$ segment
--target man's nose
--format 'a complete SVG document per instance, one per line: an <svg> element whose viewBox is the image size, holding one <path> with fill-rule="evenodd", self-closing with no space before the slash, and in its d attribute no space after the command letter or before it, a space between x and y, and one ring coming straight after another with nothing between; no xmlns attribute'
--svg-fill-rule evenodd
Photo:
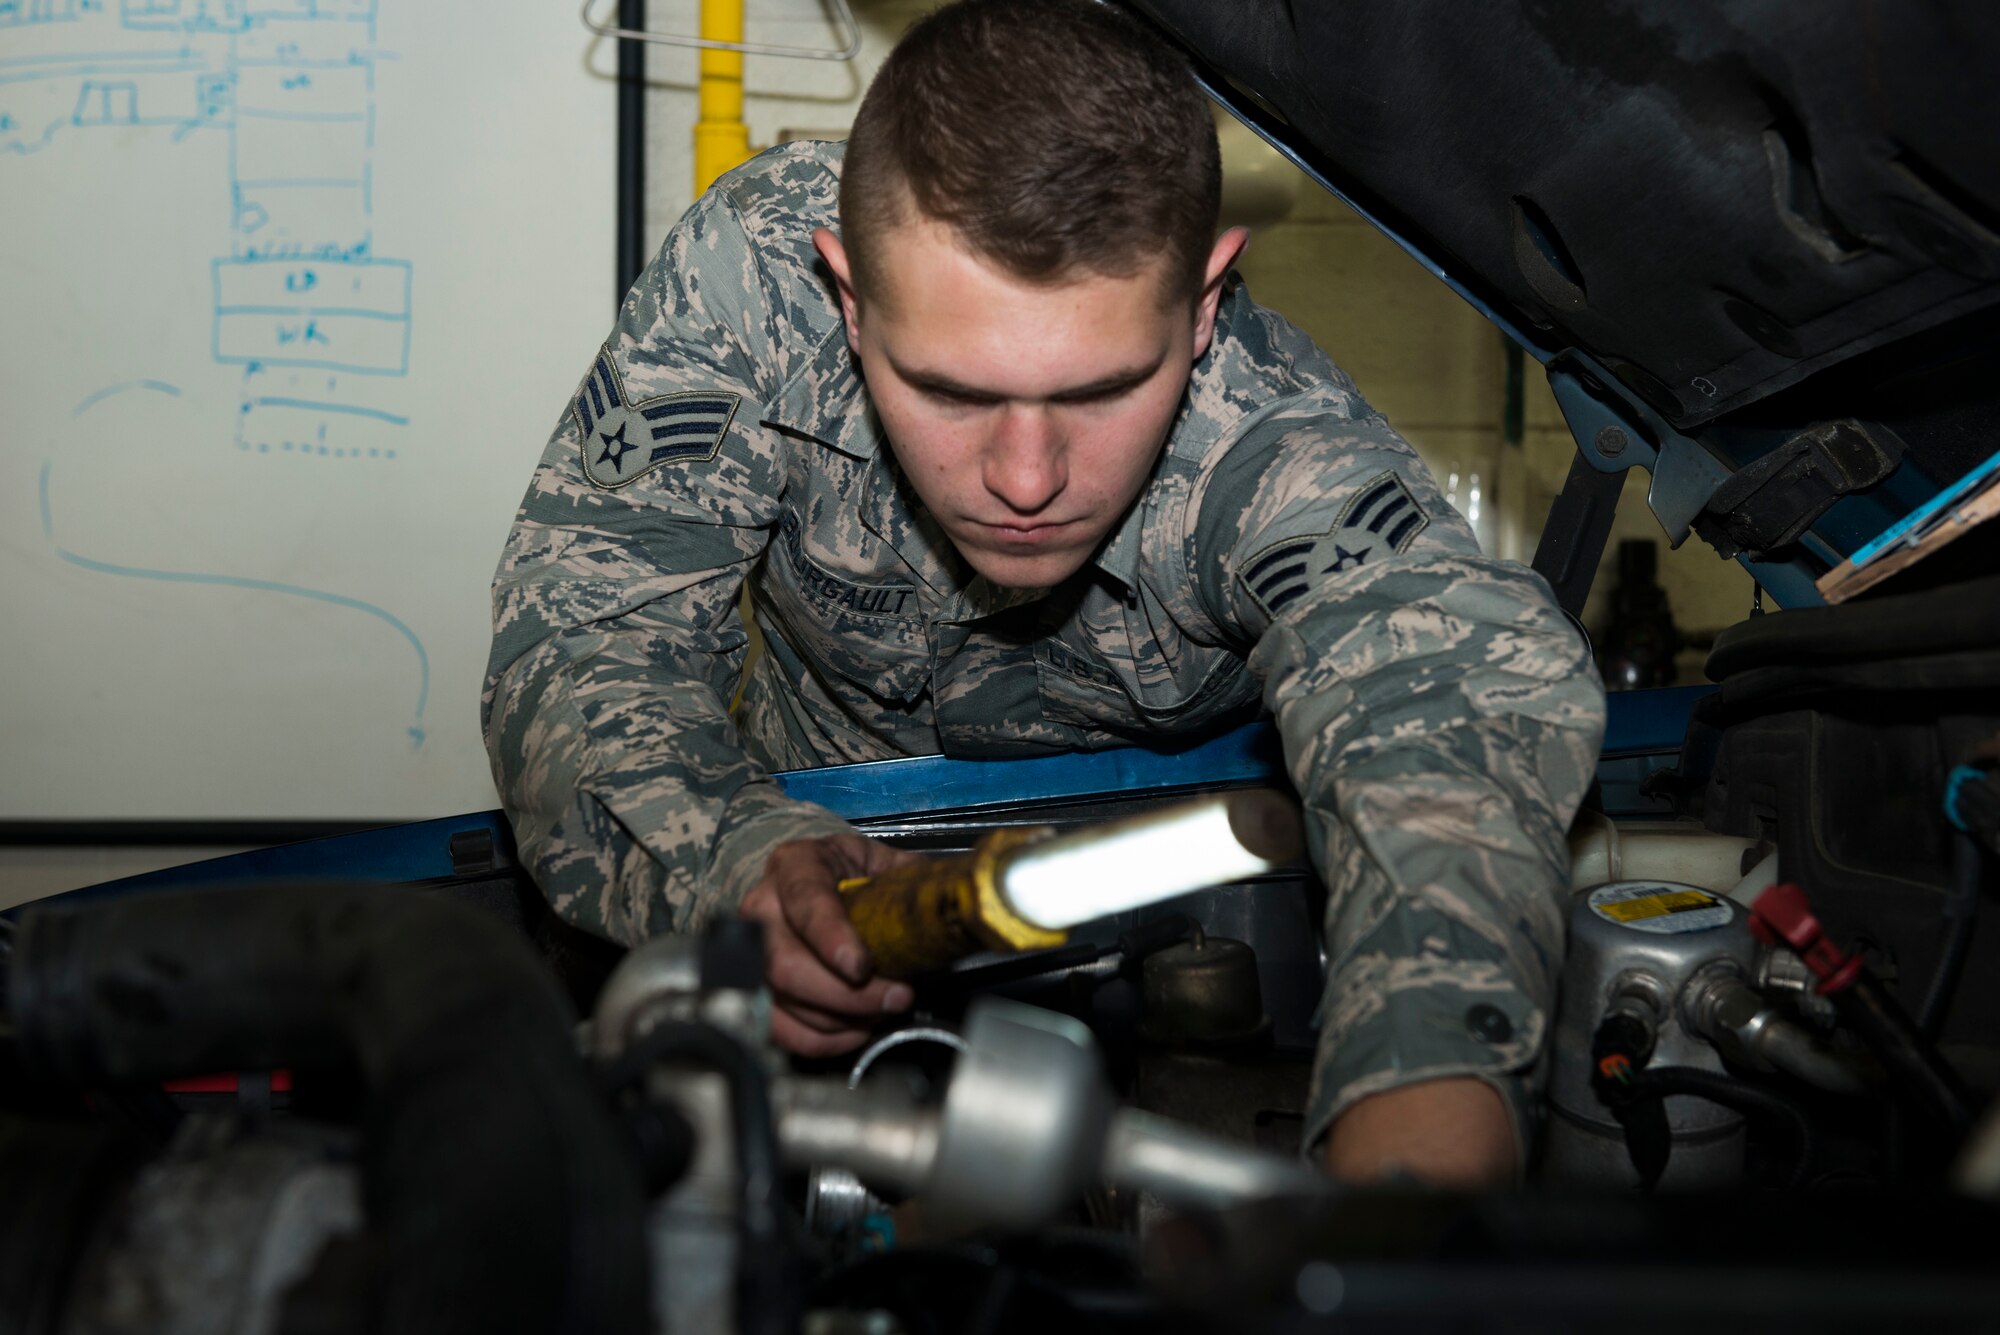
<svg viewBox="0 0 2000 1335"><path fill-rule="evenodd" d="M1065 487L1068 476L1063 437L1046 406L1013 404L1006 407L985 453L982 479L988 491L1019 515L1032 515L1044 509Z"/></svg>

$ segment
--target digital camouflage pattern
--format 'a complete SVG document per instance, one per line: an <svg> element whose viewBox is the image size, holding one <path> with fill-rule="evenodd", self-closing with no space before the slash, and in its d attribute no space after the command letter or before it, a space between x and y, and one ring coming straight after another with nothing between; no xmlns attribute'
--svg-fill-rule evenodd
<svg viewBox="0 0 2000 1335"><path fill-rule="evenodd" d="M528 866L564 918L621 942L694 927L742 897L776 843L846 828L829 812L784 798L771 771L920 754L993 757L1103 748L1274 715L1331 896L1326 926L1330 961L1310 1133L1360 1095L1430 1075L1479 1074L1502 1090L1521 1129L1562 953L1565 829L1591 778L1603 724L1602 691L1586 649L1533 572L1485 557L1413 452L1311 341L1229 282L1211 350L1197 367L1155 476L1092 564L1054 591L1003 590L971 575L902 479L850 359L836 302L808 238L835 219L839 147L795 143L772 150L727 177L684 217L633 290L601 355L615 367L622 408L591 401L605 378L594 357L542 460L503 553L494 591L495 636L483 712L496 778ZM730 717L747 644L737 596L747 581L767 646ZM680 432L657 462L647 404Z"/></svg>

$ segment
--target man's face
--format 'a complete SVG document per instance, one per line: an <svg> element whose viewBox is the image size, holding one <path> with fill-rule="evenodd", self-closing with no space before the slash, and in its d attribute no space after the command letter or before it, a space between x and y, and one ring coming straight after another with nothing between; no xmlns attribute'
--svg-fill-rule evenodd
<svg viewBox="0 0 2000 1335"><path fill-rule="evenodd" d="M893 450L912 486L973 569L1004 588L1052 587L1083 566L1130 507L1152 471L1196 359L1207 349L1216 298L1207 288L1199 299L1168 290L1164 256L1126 277L1084 273L1043 285L1022 280L966 249L949 226L913 217L884 238L873 288L857 301L839 242L823 230L814 238L840 280L849 340Z"/></svg>

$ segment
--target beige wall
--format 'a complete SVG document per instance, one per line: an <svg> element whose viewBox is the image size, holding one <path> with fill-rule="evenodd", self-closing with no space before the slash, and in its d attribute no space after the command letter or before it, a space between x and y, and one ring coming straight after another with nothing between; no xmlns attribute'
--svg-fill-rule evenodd
<svg viewBox="0 0 2000 1335"><path fill-rule="evenodd" d="M170 846L23 846L0 846L0 910L70 890L245 851L243 847Z"/></svg>

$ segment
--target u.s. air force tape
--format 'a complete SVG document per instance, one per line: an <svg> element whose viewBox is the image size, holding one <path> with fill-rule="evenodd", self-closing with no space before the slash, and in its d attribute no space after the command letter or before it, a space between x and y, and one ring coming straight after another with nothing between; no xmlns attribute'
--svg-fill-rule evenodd
<svg viewBox="0 0 2000 1335"><path fill-rule="evenodd" d="M704 461L714 458L741 398L729 392L695 390L630 401L615 363L606 351L602 351L578 388L572 406L580 431L582 468L589 482L602 489L620 488L666 464Z"/></svg>
<svg viewBox="0 0 2000 1335"><path fill-rule="evenodd" d="M1399 474L1389 470L1359 486L1329 530L1282 539L1256 552L1238 571L1238 577L1254 600L1272 617L1326 578L1404 550L1431 521Z"/></svg>

